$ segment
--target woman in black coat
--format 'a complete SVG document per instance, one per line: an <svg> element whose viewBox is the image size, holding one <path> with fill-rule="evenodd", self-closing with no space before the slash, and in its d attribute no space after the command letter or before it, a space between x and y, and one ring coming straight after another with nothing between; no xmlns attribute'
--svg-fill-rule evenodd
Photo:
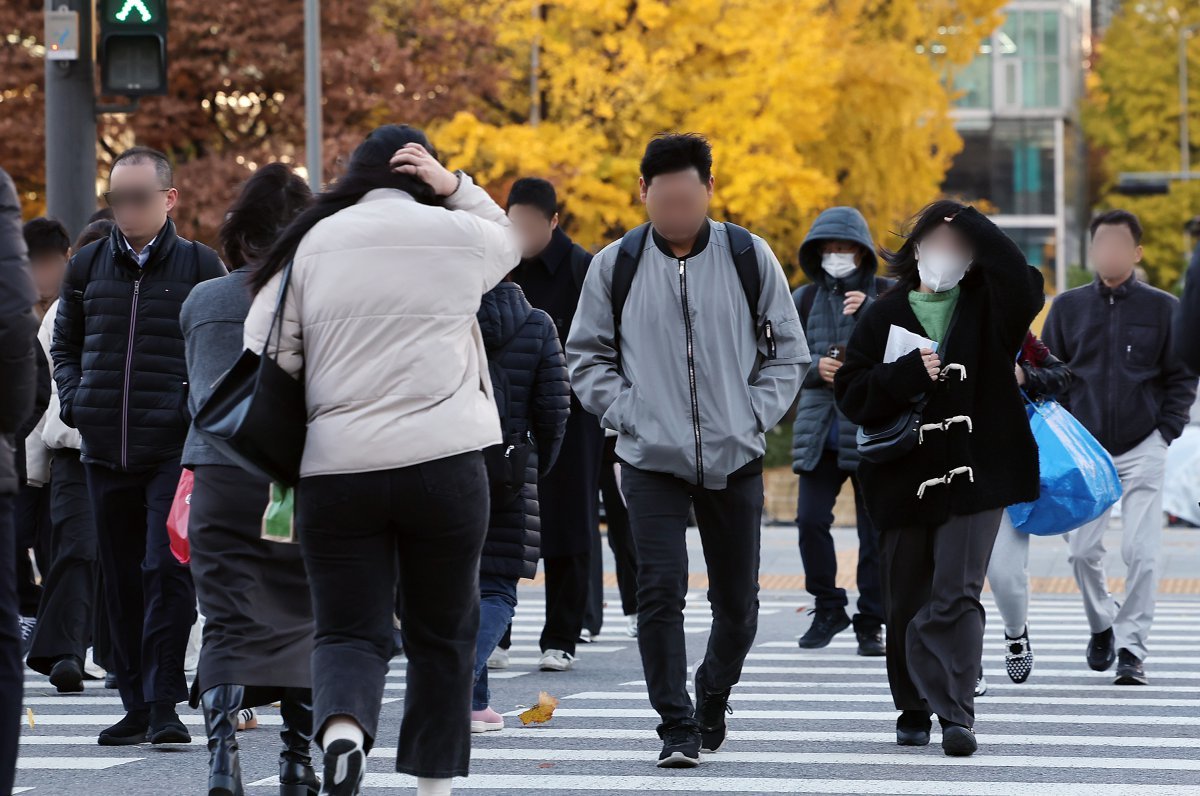
<svg viewBox="0 0 1200 796"><path fill-rule="evenodd" d="M1020 249L977 209L941 200L921 212L903 246L887 256L898 285L870 306L850 338L845 365L836 373L835 390L840 410L852 421L869 429L892 422L925 396L928 400L920 419L919 443L891 461L861 461L859 475L872 520L881 531L881 563L888 642L887 666L894 703L902 712L896 726L900 745L927 745L933 712L941 720L943 750L950 755L971 755L978 747L973 733L975 688L983 640L984 612L979 596L1004 507L1038 497L1038 455L1014 375L1014 364L1029 325L1044 303L1041 273L1029 266ZM884 362L888 337L904 330L935 342Z"/></svg>
<svg viewBox="0 0 1200 796"><path fill-rule="evenodd" d="M503 718L489 707L486 662L509 627L517 605L517 582L535 576L541 543L537 480L553 466L562 442L570 410L570 389L564 356L554 323L545 312L532 308L518 284L506 280L484 296L478 317L489 359L489 368L505 437L504 450L523 441L533 443L519 495L505 503L497 502L495 487L489 526L480 563L480 616L472 707L471 730L477 733L504 729Z"/></svg>

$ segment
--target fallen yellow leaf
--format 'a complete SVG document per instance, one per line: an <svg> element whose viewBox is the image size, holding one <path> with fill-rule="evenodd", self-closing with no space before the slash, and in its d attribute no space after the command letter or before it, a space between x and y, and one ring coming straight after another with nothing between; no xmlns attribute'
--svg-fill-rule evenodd
<svg viewBox="0 0 1200 796"><path fill-rule="evenodd" d="M31 729L35 727L35 723L34 714L31 708L27 708L27 717L28 723Z"/></svg>
<svg viewBox="0 0 1200 796"><path fill-rule="evenodd" d="M538 701L535 705L518 715L524 726L533 723L541 724L547 722L551 719L560 701L543 691L539 693Z"/></svg>

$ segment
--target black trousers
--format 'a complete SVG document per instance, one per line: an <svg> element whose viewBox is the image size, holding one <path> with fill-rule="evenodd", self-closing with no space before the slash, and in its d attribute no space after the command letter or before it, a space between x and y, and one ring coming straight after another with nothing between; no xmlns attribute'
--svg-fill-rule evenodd
<svg viewBox="0 0 1200 796"><path fill-rule="evenodd" d="M18 621L15 555L16 551L13 496L0 494L0 794L11 794L15 775L19 738L23 689L22 642Z"/></svg>
<svg viewBox="0 0 1200 796"><path fill-rule="evenodd" d="M606 447L606 455L600 471L600 489L605 512L608 544L613 554L623 615L629 616L637 613L636 553L629 525L628 510L619 486L617 474L620 465L612 451L616 439L612 439ZM603 553L598 537L593 552L591 592L584 624L594 635L599 634L603 623Z"/></svg>
<svg viewBox="0 0 1200 796"><path fill-rule="evenodd" d="M96 589L97 539L85 469L78 450L60 449L53 453L50 488L52 526L49 570L45 578L43 597L27 663L32 670L48 675L57 659L70 655L83 660L93 633L93 601Z"/></svg>
<svg viewBox="0 0 1200 796"><path fill-rule="evenodd" d="M190 630L196 618L196 596L190 573L170 552L166 521L182 469L178 464L169 463L145 472L123 472L96 465L85 465L97 531L98 555L103 578L112 645L112 664L126 711L145 710L153 702L180 703L189 698L184 676L184 658Z"/></svg>
<svg viewBox="0 0 1200 796"><path fill-rule="evenodd" d="M833 510L843 484L848 477L854 489L859 546L858 550L857 583L859 591L858 612L853 618L856 629L877 628L883 624L883 613L878 550L878 534L867 512L858 480L854 473L839 468L836 451L824 450L814 471L800 473L797 522L799 533L799 549L805 573L807 591L814 597L816 610L835 610L849 605L845 590L837 586L837 559L831 529L834 521Z"/></svg>
<svg viewBox="0 0 1200 796"><path fill-rule="evenodd" d="M996 509L965 516L952 517L941 526L892 529L882 535L882 569L888 642L886 660L890 687L896 709L935 712L941 720L972 727L974 722L974 689L979 672L986 616L979 600L1003 509Z"/></svg>
<svg viewBox="0 0 1200 796"><path fill-rule="evenodd" d="M319 734L332 716L351 716L364 730L368 751L376 740L381 702L393 644L394 590L400 589L407 672L407 685L395 770L415 776L442 778L467 775L470 755L470 708L479 617L479 560L489 520L489 492L482 454L475 452L404 468L377 472L318 476L301 479L296 496L296 527L312 591L315 631L313 656L314 724Z"/></svg>
<svg viewBox="0 0 1200 796"><path fill-rule="evenodd" d="M722 691L736 684L757 631L761 524L764 499L762 473L731 476L726 489L712 490L695 487L676 477L638 470L627 465L623 467L623 482L638 559L638 640L651 702L666 724L693 717L694 709L686 689L688 666L683 614L688 584L687 528L690 508L695 507L708 574L708 597L713 613L713 623L699 677L707 690Z"/></svg>
<svg viewBox="0 0 1200 796"><path fill-rule="evenodd" d="M26 484L22 486L16 500L16 516L15 520L16 574L20 615L27 617L37 617L43 593L43 586L37 582L33 565L34 561L44 580L50 566L48 553L52 531L51 526L51 490L47 487L35 487ZM33 551L33 560L28 554Z"/></svg>
<svg viewBox="0 0 1200 796"><path fill-rule="evenodd" d="M588 551L580 554L543 558L545 579L546 619L540 639L540 647L543 652L554 649L574 655L587 608L591 579L591 556Z"/></svg>

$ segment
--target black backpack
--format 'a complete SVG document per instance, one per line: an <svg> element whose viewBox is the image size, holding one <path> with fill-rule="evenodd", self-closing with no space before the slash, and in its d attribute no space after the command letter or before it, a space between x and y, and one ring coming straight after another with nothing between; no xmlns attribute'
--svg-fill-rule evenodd
<svg viewBox="0 0 1200 796"><path fill-rule="evenodd" d="M650 231L650 223L645 223L623 235L620 243L612 277L611 296L614 325L614 339L619 355L622 314ZM757 340L759 329L759 299L761 292L761 276L753 240L750 232L739 226L725 222L735 267L751 316L752 330ZM771 323L767 320L762 327L768 346L768 360L775 357L775 345Z"/></svg>

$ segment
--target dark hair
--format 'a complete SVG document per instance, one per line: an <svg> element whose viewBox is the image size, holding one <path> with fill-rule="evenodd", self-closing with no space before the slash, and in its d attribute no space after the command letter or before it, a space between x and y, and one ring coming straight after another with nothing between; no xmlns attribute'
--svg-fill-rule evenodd
<svg viewBox="0 0 1200 796"><path fill-rule="evenodd" d="M153 165L161 186L165 189L173 186L173 169L168 159L164 153L149 147L135 146L122 152L114 159L110 172L122 163L135 164L149 163Z"/></svg>
<svg viewBox="0 0 1200 796"><path fill-rule="evenodd" d="M507 201L507 207L510 208L515 205L526 205L534 207L542 212L549 221L558 211L558 202L555 188L549 181L539 178L528 177L517 180L510 190Z"/></svg>
<svg viewBox="0 0 1200 796"><path fill-rule="evenodd" d="M1099 227L1106 225L1124 225L1128 228L1136 244L1140 246L1143 235L1143 228L1136 215L1128 211L1120 209L1115 209L1100 213L1093 218L1090 224L1090 237L1094 238Z"/></svg>
<svg viewBox="0 0 1200 796"><path fill-rule="evenodd" d="M920 283L917 266L916 247L920 240L934 228L945 223L945 218L954 216L965 209L965 205L952 200L942 199L930 203L909 221L907 233L903 234L904 243L896 250L883 249L883 257L889 268L889 274L897 280L893 290L906 292L916 289Z"/></svg>
<svg viewBox="0 0 1200 796"><path fill-rule="evenodd" d="M308 184L283 163L272 163L258 169L244 182L236 199L229 209L219 230L219 241L229 267L234 270L259 261L266 255L283 229L313 201Z"/></svg>
<svg viewBox="0 0 1200 796"><path fill-rule="evenodd" d="M56 254L67 255L70 249L70 239L67 230L59 220L47 217L37 217L25 223L23 227L23 234L29 257L33 258L49 254Z"/></svg>
<svg viewBox="0 0 1200 796"><path fill-rule="evenodd" d="M77 252L91 243L109 237L116 224L112 219L102 218L93 221L87 225L77 238L74 245L74 250Z"/></svg>
<svg viewBox="0 0 1200 796"><path fill-rule="evenodd" d="M103 220L114 221L114 214L111 207L104 207L99 209L90 216L87 222L89 225L95 222Z"/></svg>
<svg viewBox="0 0 1200 796"><path fill-rule="evenodd" d="M318 222L354 205L370 190L388 188L407 192L424 205L441 206L444 202L427 183L411 175L400 174L392 170L390 161L395 152L409 143L419 143L437 159L437 152L422 130L406 125L386 125L373 130L353 152L345 174L318 195L310 206L293 219L277 239L249 281L253 291L257 293L279 272L294 255L302 239Z"/></svg>
<svg viewBox="0 0 1200 796"><path fill-rule="evenodd" d="M697 171L702 182L707 183L712 176L712 150L708 140L699 134L688 133L684 134L661 134L652 139L647 146L640 165L641 175L648 186L654 177L664 174L683 172L693 168Z"/></svg>

